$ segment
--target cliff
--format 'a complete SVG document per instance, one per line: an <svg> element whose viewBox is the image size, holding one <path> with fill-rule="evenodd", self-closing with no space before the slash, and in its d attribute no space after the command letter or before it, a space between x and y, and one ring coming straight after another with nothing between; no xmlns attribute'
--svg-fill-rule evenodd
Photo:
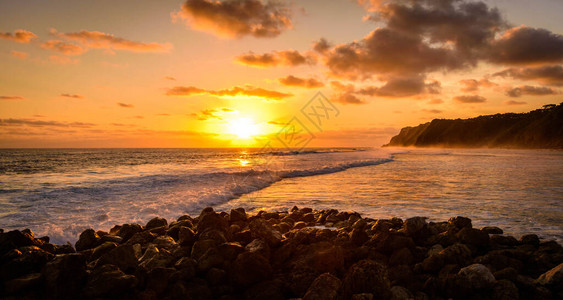
<svg viewBox="0 0 563 300"><path fill-rule="evenodd" d="M430 122L413 127L404 127L398 135L394 136L386 146L444 147L461 147L476 148L480 147L503 148L540 148L563 149L563 103L556 105L546 105L542 108L525 113L510 113L480 116L475 118L450 120L451 119L435 119Z"/></svg>

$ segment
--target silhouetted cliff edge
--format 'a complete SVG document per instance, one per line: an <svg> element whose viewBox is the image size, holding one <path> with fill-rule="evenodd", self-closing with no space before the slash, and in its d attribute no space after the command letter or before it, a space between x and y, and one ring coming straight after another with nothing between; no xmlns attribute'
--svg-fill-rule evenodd
<svg viewBox="0 0 563 300"><path fill-rule="evenodd" d="M386 146L445 147L468 147L472 148L481 147L506 148L556 148L563 149L563 102L558 105L546 105L542 108L525 113L510 113L481 116L475 118L450 120L446 119L435 119L430 122L413 127L404 127L398 135L394 136Z"/></svg>

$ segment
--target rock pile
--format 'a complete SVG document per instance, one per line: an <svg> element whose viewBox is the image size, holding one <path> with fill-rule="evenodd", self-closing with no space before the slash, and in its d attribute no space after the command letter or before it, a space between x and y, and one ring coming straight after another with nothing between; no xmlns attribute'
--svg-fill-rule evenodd
<svg viewBox="0 0 563 300"><path fill-rule="evenodd" d="M218 213L206 207L196 219L186 215L169 224L164 218L154 218L145 225L129 224L114 227L108 232L89 229L84 231L74 246L49 244L49 237L35 238L30 230L4 232L0 230L0 298L11 299L244 299L254 300L301 299L307 300L355 299L563 299L563 247L554 241L542 241L535 235L526 235L519 240L502 234L502 230L495 227L473 228L470 218L456 217L446 222L427 222L425 218L375 220L353 213L294 207L290 212L261 212L250 217L242 208Z"/></svg>

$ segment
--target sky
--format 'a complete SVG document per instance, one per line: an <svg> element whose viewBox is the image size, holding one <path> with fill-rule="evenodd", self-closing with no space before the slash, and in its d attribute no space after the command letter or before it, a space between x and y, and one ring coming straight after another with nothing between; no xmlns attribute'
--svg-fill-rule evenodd
<svg viewBox="0 0 563 300"><path fill-rule="evenodd" d="M102 0L0 0L0 148L34 147L285 147L297 150L306 147L377 147L385 143L403 127L414 126L439 118L465 118L488 114L529 111L551 103L560 103L563 83L563 1L557 0L372 0L288 1L232 0L122 0L118 1Z"/></svg>

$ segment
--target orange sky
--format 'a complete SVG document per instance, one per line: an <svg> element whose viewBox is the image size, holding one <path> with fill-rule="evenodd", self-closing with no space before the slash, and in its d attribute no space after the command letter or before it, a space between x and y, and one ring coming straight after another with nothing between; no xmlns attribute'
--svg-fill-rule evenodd
<svg viewBox="0 0 563 300"><path fill-rule="evenodd" d="M563 23L560 17L563 1L500 0L480 2L467 0L389 0L279 1L237 0L156 1L152 0L22 1L0 0L0 147L201 147L264 146L283 147L285 142L281 137L290 127L300 129L309 146L380 146L405 126L412 126L438 118L463 118L502 112L525 112L550 103L560 103L563 83ZM309 102L319 91L328 98L319 102ZM320 110L324 102L331 111Z"/></svg>

